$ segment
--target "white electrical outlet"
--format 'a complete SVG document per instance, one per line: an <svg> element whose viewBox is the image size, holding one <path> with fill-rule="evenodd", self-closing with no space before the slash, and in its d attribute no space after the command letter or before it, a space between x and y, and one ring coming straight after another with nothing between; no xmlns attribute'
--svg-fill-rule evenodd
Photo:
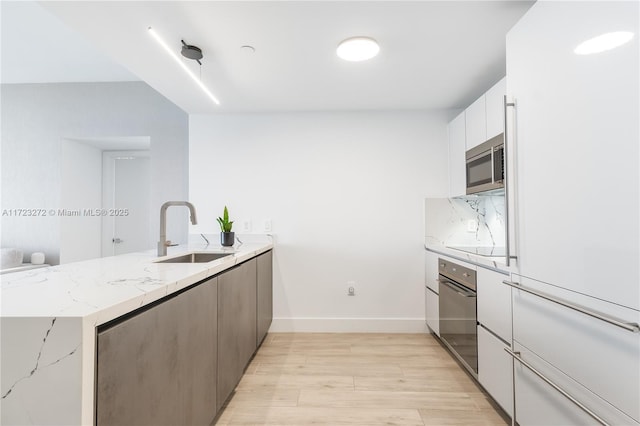
<svg viewBox="0 0 640 426"><path fill-rule="evenodd" d="M347 295L350 296L355 296L356 284L356 282L354 281L347 281Z"/></svg>
<svg viewBox="0 0 640 426"><path fill-rule="evenodd" d="M264 225L263 230L265 232L271 232L272 228L272 224L271 219L267 219L264 221Z"/></svg>
<svg viewBox="0 0 640 426"><path fill-rule="evenodd" d="M477 230L478 225L477 221L472 219L467 221L467 231L470 232L476 232Z"/></svg>
<svg viewBox="0 0 640 426"><path fill-rule="evenodd" d="M251 232L251 221L249 220L244 220L242 223L242 231L246 233Z"/></svg>

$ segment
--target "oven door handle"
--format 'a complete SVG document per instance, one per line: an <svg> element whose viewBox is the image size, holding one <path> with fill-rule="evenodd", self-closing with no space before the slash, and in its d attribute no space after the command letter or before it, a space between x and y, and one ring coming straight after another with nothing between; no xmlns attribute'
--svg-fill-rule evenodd
<svg viewBox="0 0 640 426"><path fill-rule="evenodd" d="M438 282L443 285L444 285L454 291L458 294L464 297L473 298L477 296L476 292L471 291L462 289L461 287L452 282L448 280L442 279L438 279Z"/></svg>

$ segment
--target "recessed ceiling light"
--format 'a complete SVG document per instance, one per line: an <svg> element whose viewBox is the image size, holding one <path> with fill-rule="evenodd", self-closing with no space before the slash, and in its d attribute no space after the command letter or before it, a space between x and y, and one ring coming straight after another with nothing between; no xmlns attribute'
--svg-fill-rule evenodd
<svg viewBox="0 0 640 426"><path fill-rule="evenodd" d="M342 41L339 45L336 52L340 58L349 61L362 61L370 59L376 56L379 52L380 48L376 40L368 37L354 37Z"/></svg>
<svg viewBox="0 0 640 426"><path fill-rule="evenodd" d="M574 49L574 53L581 55L585 55L598 53L616 48L630 41L633 37L635 33L624 31L619 31L617 32L612 32L603 34L585 41L580 44Z"/></svg>

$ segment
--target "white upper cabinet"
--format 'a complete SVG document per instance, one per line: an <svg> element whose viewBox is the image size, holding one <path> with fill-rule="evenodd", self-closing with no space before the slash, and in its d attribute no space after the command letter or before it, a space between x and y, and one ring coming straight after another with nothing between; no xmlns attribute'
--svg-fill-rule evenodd
<svg viewBox="0 0 640 426"><path fill-rule="evenodd" d="M638 241L640 218L639 130L640 104L639 28L640 2L537 2L507 35L507 85L509 99L516 102L517 207L518 263L522 275L635 309L640 311L640 254ZM614 49L588 55L576 55L573 50L582 42L604 34L618 31L629 31L635 34L632 40Z"/></svg>
<svg viewBox="0 0 640 426"><path fill-rule="evenodd" d="M503 98L506 92L506 78L504 78L479 98L449 124L449 176L450 180L449 197L461 196L466 194L466 151L482 143L504 131L504 121Z"/></svg>
<svg viewBox="0 0 640 426"><path fill-rule="evenodd" d="M486 97L484 94L465 110L466 116L466 151L486 141L487 139L486 112Z"/></svg>
<svg viewBox="0 0 640 426"><path fill-rule="evenodd" d="M504 132L504 109L503 105L506 92L506 77L497 83L471 105L466 110L466 149L468 150Z"/></svg>
<svg viewBox="0 0 640 426"><path fill-rule="evenodd" d="M463 112L448 124L449 152L449 197L454 197L461 196L466 194L466 185L465 146L466 142L465 129L465 112Z"/></svg>
<svg viewBox="0 0 640 426"><path fill-rule="evenodd" d="M506 76L485 93L486 117L486 140L490 139L504 132L504 97L506 93Z"/></svg>

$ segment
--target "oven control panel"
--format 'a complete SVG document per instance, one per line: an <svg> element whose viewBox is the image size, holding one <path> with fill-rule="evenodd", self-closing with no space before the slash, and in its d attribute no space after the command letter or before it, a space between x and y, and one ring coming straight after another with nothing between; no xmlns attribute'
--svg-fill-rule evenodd
<svg viewBox="0 0 640 426"><path fill-rule="evenodd" d="M474 270L447 260L440 258L438 259L439 269L439 274L459 283L475 291L476 289L476 271Z"/></svg>

